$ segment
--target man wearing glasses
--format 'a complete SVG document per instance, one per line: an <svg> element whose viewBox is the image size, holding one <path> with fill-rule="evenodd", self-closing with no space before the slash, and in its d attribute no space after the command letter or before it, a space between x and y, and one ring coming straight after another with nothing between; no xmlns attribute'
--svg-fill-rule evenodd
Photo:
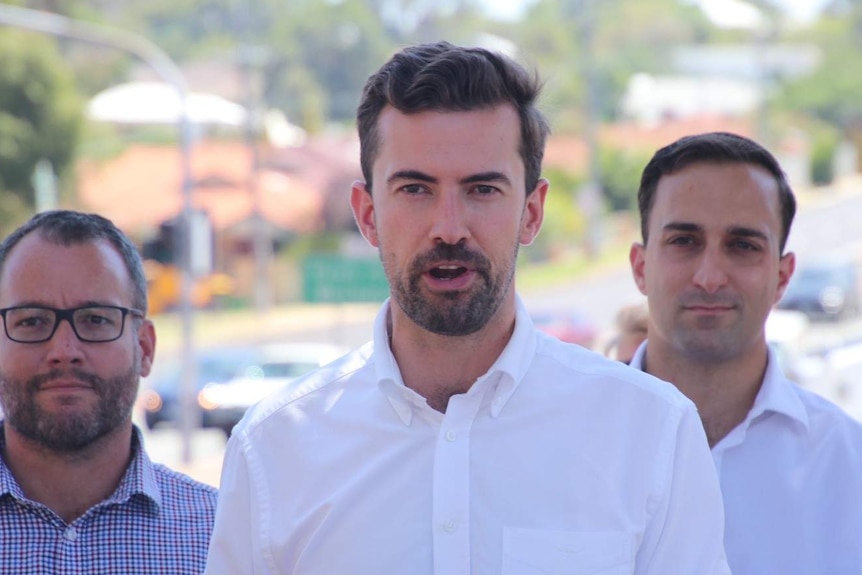
<svg viewBox="0 0 862 575"><path fill-rule="evenodd" d="M130 421L140 378L150 373L155 347L154 324L145 317L147 294L141 259L134 244L105 217L69 211L52 211L38 214L0 243L0 314L5 328L0 337L0 403L5 414L0 439L0 573L82 573L193 574L202 573L214 517L216 490L149 460L143 448L141 433Z"/></svg>

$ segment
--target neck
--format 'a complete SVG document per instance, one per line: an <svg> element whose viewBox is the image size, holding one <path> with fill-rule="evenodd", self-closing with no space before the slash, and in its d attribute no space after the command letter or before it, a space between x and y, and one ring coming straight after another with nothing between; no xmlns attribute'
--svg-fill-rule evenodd
<svg viewBox="0 0 862 575"><path fill-rule="evenodd" d="M478 332L465 336L444 336L431 333L419 327L393 306L390 312L390 347L395 357L405 385L423 396L432 408L445 413L450 398L454 395L466 393L477 379L486 373L497 359L509 341L513 332L515 312L513 305L506 314L501 310Z"/></svg>
<svg viewBox="0 0 862 575"><path fill-rule="evenodd" d="M3 455L12 474L27 498L47 506L68 524L82 515L89 509L109 497L117 487L128 466L131 456L131 421L75 453L56 453L18 434L8 424L4 424L6 443Z"/></svg>
<svg viewBox="0 0 862 575"><path fill-rule="evenodd" d="M737 426L745 420L761 387L767 364L767 354L765 343L762 349L756 349L744 356L725 361L705 363L672 352L668 354L662 346L650 340L644 358L644 371L673 384L696 405L711 449Z"/></svg>

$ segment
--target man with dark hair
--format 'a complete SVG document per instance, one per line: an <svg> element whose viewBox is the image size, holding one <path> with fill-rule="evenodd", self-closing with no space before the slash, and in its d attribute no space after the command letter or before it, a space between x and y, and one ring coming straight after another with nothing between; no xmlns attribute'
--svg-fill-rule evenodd
<svg viewBox="0 0 862 575"><path fill-rule="evenodd" d="M5 327L0 340L0 403L5 414L0 439L0 573L70 573L201 574L215 513L216 490L160 465L151 463L144 450L140 431L132 424L131 416L140 377L149 374L155 351L154 324L146 318L147 294L141 259L134 244L106 218L72 211L51 211L38 214L0 243L0 313Z"/></svg>
<svg viewBox="0 0 862 575"><path fill-rule="evenodd" d="M694 405L668 384L536 331L513 286L518 245L531 243L540 229L548 183L539 176L547 126L535 106L539 84L516 62L479 48L462 48L443 42L404 49L368 80L357 115L366 182L355 182L350 199L360 231L379 251L392 293L376 318L373 342L288 386L250 410L229 439L207 573L499 574L587 572L642 574L727 574L721 539L723 525L719 490Z"/></svg>
<svg viewBox="0 0 862 575"><path fill-rule="evenodd" d="M793 384L781 373L775 352L766 344L765 327L767 316L784 291L795 269L795 255L784 251L796 208L793 193L776 159L761 146L747 138L727 133L711 133L685 137L658 151L644 170L638 196L643 240L631 246L630 259L636 285L649 301L648 341L640 347L630 365L673 383L697 405L718 473L725 504L727 557L734 575L838 573L862 573L862 426L830 402Z"/></svg>

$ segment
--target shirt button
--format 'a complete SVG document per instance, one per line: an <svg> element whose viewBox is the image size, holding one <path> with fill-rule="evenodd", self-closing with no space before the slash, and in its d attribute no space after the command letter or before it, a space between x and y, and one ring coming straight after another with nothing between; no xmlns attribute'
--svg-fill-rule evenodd
<svg viewBox="0 0 862 575"><path fill-rule="evenodd" d="M76 529L73 527L69 527L64 531L63 536L66 540L71 542L76 540L78 535Z"/></svg>
<svg viewBox="0 0 862 575"><path fill-rule="evenodd" d="M450 520L443 524L443 530L447 533L451 534L455 532L457 529L457 525L455 521Z"/></svg>
<svg viewBox="0 0 862 575"><path fill-rule="evenodd" d="M452 430L450 430L446 432L445 436L446 440L451 441L449 442L455 441L457 437L457 433Z"/></svg>

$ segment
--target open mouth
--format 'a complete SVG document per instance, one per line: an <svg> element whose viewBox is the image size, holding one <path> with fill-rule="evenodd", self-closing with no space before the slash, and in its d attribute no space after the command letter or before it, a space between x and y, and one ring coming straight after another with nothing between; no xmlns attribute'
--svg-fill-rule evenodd
<svg viewBox="0 0 862 575"><path fill-rule="evenodd" d="M429 274L436 279L445 280L452 280L462 275L468 271L465 267L454 265L443 265L432 268L429 272Z"/></svg>

